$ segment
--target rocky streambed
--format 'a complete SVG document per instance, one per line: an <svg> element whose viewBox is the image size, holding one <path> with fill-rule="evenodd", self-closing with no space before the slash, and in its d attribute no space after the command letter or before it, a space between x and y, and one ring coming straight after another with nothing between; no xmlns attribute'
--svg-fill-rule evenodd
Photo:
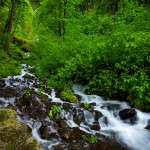
<svg viewBox="0 0 150 150"><path fill-rule="evenodd" d="M31 150L37 149L52 150L102 150L149 150L150 144L150 113L143 113L136 109L132 108L124 102L105 100L96 95L87 95L83 94L83 88L80 86L72 86L72 90L77 99L77 103L71 103L60 99L60 91L55 91L43 84L32 74L28 72L26 65L22 65L21 75L6 78L0 80L0 145L0 149L6 150L10 148L24 150L30 149ZM50 110L55 107L55 111L59 113L59 117L49 115ZM40 143L40 147L38 143Z"/></svg>

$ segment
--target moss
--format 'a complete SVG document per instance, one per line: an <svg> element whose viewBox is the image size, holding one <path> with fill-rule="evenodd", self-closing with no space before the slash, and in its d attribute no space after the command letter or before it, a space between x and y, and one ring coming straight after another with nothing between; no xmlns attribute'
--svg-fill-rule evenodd
<svg viewBox="0 0 150 150"><path fill-rule="evenodd" d="M73 94L71 91L61 91L61 95L60 98L65 101L68 101L73 103L77 103L78 100L76 96L74 95Z"/></svg>
<svg viewBox="0 0 150 150"><path fill-rule="evenodd" d="M13 75L16 75L20 73L20 63L16 61L11 58L5 53L4 52L1 48L0 50L0 78L2 78Z"/></svg>
<svg viewBox="0 0 150 150"><path fill-rule="evenodd" d="M0 109L0 149L6 150L13 149L20 149L24 150L28 149L37 150L42 150L42 148L35 139L31 136L31 132L29 132L29 127L26 125L20 122L16 119L17 115L15 111L14 110L4 109Z"/></svg>
<svg viewBox="0 0 150 150"><path fill-rule="evenodd" d="M13 39L15 44L17 44L24 52L28 52L32 50L32 41L30 40L25 39L24 37L14 36Z"/></svg>
<svg viewBox="0 0 150 150"><path fill-rule="evenodd" d="M77 103L78 100L76 96L74 94L72 97L72 101L73 103Z"/></svg>

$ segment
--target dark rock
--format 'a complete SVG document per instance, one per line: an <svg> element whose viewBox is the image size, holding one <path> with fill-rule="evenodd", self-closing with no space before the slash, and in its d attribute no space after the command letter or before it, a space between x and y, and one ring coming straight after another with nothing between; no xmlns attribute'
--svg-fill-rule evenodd
<svg viewBox="0 0 150 150"><path fill-rule="evenodd" d="M107 105L108 110L112 110L112 111L120 109L120 105L118 104L112 104L108 106Z"/></svg>
<svg viewBox="0 0 150 150"><path fill-rule="evenodd" d="M99 120L102 120L100 121L106 125L108 125L108 118L105 116L104 116Z"/></svg>
<svg viewBox="0 0 150 150"><path fill-rule="evenodd" d="M81 96L77 94L74 94L78 100L79 102L81 100Z"/></svg>
<svg viewBox="0 0 150 150"><path fill-rule="evenodd" d="M63 139L67 140L74 139L82 139L82 136L84 132L77 127L73 128L63 128L59 130L60 135Z"/></svg>
<svg viewBox="0 0 150 150"><path fill-rule="evenodd" d="M58 136L56 132L52 131L51 130L49 126L47 125L43 125L43 123L39 130L40 134L43 139L47 139L58 138Z"/></svg>
<svg viewBox="0 0 150 150"><path fill-rule="evenodd" d="M62 138L63 139L68 140L70 138L71 132L71 128L67 127L69 128L63 128L59 130L60 135Z"/></svg>
<svg viewBox="0 0 150 150"><path fill-rule="evenodd" d="M104 140L99 140L97 143L93 144L89 144L86 148L86 150L127 150L127 148L125 148L120 144L112 140L106 139Z"/></svg>
<svg viewBox="0 0 150 150"><path fill-rule="evenodd" d="M67 111L72 108L72 105L68 103L63 103L62 105L64 110L68 110Z"/></svg>
<svg viewBox="0 0 150 150"><path fill-rule="evenodd" d="M150 125L147 125L145 128L145 129L150 130Z"/></svg>
<svg viewBox="0 0 150 150"><path fill-rule="evenodd" d="M74 140L73 141L69 143L69 149L72 150L84 150L84 143L82 141Z"/></svg>
<svg viewBox="0 0 150 150"><path fill-rule="evenodd" d="M149 126L150 122L150 119L148 119L147 123Z"/></svg>
<svg viewBox="0 0 150 150"><path fill-rule="evenodd" d="M36 93L38 94L36 94L37 96L42 102L48 100L48 96L42 93L40 94Z"/></svg>
<svg viewBox="0 0 150 150"><path fill-rule="evenodd" d="M20 99L19 97L18 103L23 106L29 106L30 104L30 102L31 98L27 98L21 97Z"/></svg>
<svg viewBox="0 0 150 150"><path fill-rule="evenodd" d="M14 106L11 104L9 104L6 108L6 109L10 109L15 110Z"/></svg>
<svg viewBox="0 0 150 150"><path fill-rule="evenodd" d="M95 120L97 121L104 115L102 113L96 110L95 111Z"/></svg>
<svg viewBox="0 0 150 150"><path fill-rule="evenodd" d="M124 120L134 117L136 117L137 112L135 111L137 110L133 109L128 108L126 109L121 110L118 114L122 120Z"/></svg>
<svg viewBox="0 0 150 150"><path fill-rule="evenodd" d="M60 128L65 128L70 126L63 120L59 119L58 121L57 119L57 123Z"/></svg>
<svg viewBox="0 0 150 150"><path fill-rule="evenodd" d="M68 147L69 143L64 142L53 146L53 149L56 150L70 150Z"/></svg>
<svg viewBox="0 0 150 150"><path fill-rule="evenodd" d="M116 110L120 109L120 105L118 104L107 104L107 106L101 106L102 109L105 109L113 111Z"/></svg>
<svg viewBox="0 0 150 150"><path fill-rule="evenodd" d="M12 88L11 87L7 87L3 89L0 89L0 96L3 97L8 97L6 98L14 97L16 95L16 91Z"/></svg>
<svg viewBox="0 0 150 150"><path fill-rule="evenodd" d="M6 80L0 79L0 89L5 87L6 86L5 81Z"/></svg>
<svg viewBox="0 0 150 150"><path fill-rule="evenodd" d="M39 108L33 109L32 105L29 109L26 109L26 112L31 118L36 119L45 119L47 116L48 115L45 110L42 110L42 108Z"/></svg>
<svg viewBox="0 0 150 150"><path fill-rule="evenodd" d="M60 98L61 96L61 91L63 90L56 90L56 94L55 92L56 98Z"/></svg>
<svg viewBox="0 0 150 150"><path fill-rule="evenodd" d="M52 89L48 87L44 87L43 89L45 93L51 94L52 90Z"/></svg>
<svg viewBox="0 0 150 150"><path fill-rule="evenodd" d="M83 110L79 109L75 111L73 117L74 122L79 125L82 121L85 121L84 116Z"/></svg>
<svg viewBox="0 0 150 150"><path fill-rule="evenodd" d="M97 105L95 104L97 103L92 102L94 103L90 103L90 104L92 107Z"/></svg>
<svg viewBox="0 0 150 150"><path fill-rule="evenodd" d="M100 123L95 123L97 124L93 124L90 126L91 130L94 130L99 131L101 128L99 124Z"/></svg>

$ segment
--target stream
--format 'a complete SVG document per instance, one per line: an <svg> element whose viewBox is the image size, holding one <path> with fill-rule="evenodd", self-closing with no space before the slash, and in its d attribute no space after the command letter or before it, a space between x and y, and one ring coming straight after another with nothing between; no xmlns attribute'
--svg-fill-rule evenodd
<svg viewBox="0 0 150 150"><path fill-rule="evenodd" d="M45 85L42 85L42 91L38 92L41 87L40 81L33 74L29 72L27 66L23 63L21 70L21 75L14 76L10 76L2 79L3 83L1 88L0 99L0 108L11 108L16 110L18 116L18 120L29 126L32 130L32 134L39 142L45 150L91 150L89 149L98 150L111 150L150 150L150 113L145 113L138 110L130 107L128 103L114 100L109 100L96 95L88 95L84 94L84 87L77 85L72 85L71 89L78 98L78 102L76 104L67 102L60 99L60 91L56 91ZM60 119L50 118L48 115L50 108L54 105L60 106ZM83 107L85 102L89 104L88 108ZM28 94L28 97L24 97L25 93ZM93 137L97 138L95 141Z"/></svg>

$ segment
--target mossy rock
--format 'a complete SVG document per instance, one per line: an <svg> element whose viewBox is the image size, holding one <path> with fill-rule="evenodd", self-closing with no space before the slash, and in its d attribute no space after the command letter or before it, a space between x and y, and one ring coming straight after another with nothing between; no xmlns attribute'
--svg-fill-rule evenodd
<svg viewBox="0 0 150 150"><path fill-rule="evenodd" d="M23 37L14 36L13 39L14 43L18 45L19 47L20 45L20 47L24 52L28 52L32 50L32 45L33 45L32 41L22 38Z"/></svg>
<svg viewBox="0 0 150 150"><path fill-rule="evenodd" d="M6 109L0 109L0 149L7 150L11 149L12 150L18 149L19 150L25 150L29 149L36 150L43 150L43 149L39 144L36 139L33 138L30 131L28 126L20 122L16 119L17 117L17 115L15 111L14 110Z"/></svg>
<svg viewBox="0 0 150 150"><path fill-rule="evenodd" d="M72 97L72 101L73 103L77 103L78 101L77 97L74 95Z"/></svg>
<svg viewBox="0 0 150 150"><path fill-rule="evenodd" d="M77 98L72 92L68 91L61 91L61 93L60 97L62 100L74 103L77 103L78 99Z"/></svg>

